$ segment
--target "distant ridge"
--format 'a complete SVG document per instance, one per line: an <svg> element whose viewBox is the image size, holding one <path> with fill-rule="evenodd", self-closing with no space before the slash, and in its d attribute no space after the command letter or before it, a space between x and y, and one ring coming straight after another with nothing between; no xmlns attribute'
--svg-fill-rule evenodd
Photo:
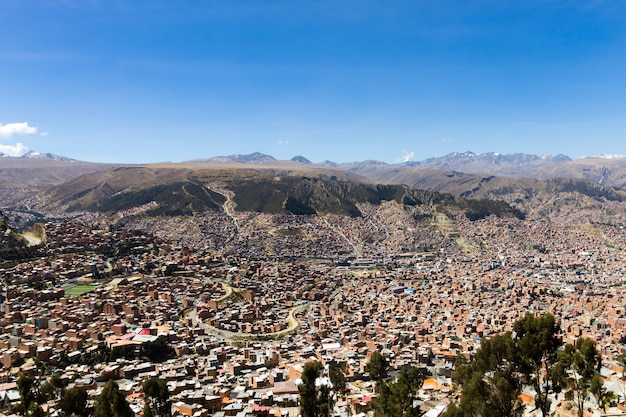
<svg viewBox="0 0 626 417"><path fill-rule="evenodd" d="M281 160L260 152L194 159L180 163L224 165L230 164L245 165L257 165L264 168L279 167L287 173L297 169L310 169L333 170L329 176L337 176L340 171L349 176L355 175L372 182L388 184L406 184L439 191L465 192L463 183L472 175L482 178L493 176L520 179L524 178L546 180L560 178L583 179L606 186L626 189L626 155L608 154L573 159L563 154L553 155L549 154L537 155L520 153L504 154L495 152L479 153L468 151L452 153L419 161L388 163L377 160L369 160L338 163L328 160L314 164L302 155L295 156L289 160ZM74 160L60 155L31 151L20 157L13 157L0 153L0 166L4 169L0 182L5 184L52 183L58 184L81 173L95 172L106 166L121 166L125 164L98 164ZM462 182L457 186L449 187L455 181ZM55 165L55 173L50 171L51 164ZM459 173L468 174L462 179Z"/></svg>
<svg viewBox="0 0 626 417"><path fill-rule="evenodd" d="M424 178L437 179L432 170L438 170L447 172L515 178L529 178L545 180L557 178L575 178L588 180L606 186L626 189L626 155L609 154L573 159L563 154L553 155L549 153L538 155L521 153L503 154L497 152L477 153L468 151L464 152L454 152L443 156L430 158L420 161L411 161L393 164L377 160L368 160L339 163L329 160L313 163L301 155L296 156L289 160L279 160L269 155L258 152L245 155L239 154L191 160L190 163L227 164L229 163L262 165L266 166L284 163L295 163L325 169L334 169L361 176L375 182L390 184L420 184L428 189L443 190L436 184L432 184Z"/></svg>
<svg viewBox="0 0 626 417"><path fill-rule="evenodd" d="M363 170L410 167L435 168L454 171L473 173L488 173L516 177L521 176L525 171L549 165L573 161L570 157L560 154L554 156L550 154L537 155L520 153L510 154L503 154L492 152L478 154L470 151L460 153L456 152L439 157L430 158L420 161L412 161L395 164L390 164L377 160L368 160L343 163L338 163L328 160L314 164L304 156L296 155L289 161L306 164L310 164L320 167L334 167L353 172L359 172ZM266 164L280 161L272 156L258 152L244 155L240 154L195 159L185 162L202 163L221 163Z"/></svg>
<svg viewBox="0 0 626 417"><path fill-rule="evenodd" d="M43 153L32 150L27 152L21 156L13 156L0 152L0 158L17 159L36 159L43 160L58 161L77 162L78 160L55 154L49 153Z"/></svg>
<svg viewBox="0 0 626 417"><path fill-rule="evenodd" d="M73 162L78 160L55 154L49 153L42 153L35 151L30 150L19 158L26 159L40 159L45 160L62 161Z"/></svg>
<svg viewBox="0 0 626 417"><path fill-rule="evenodd" d="M470 151L460 153L456 152L440 157L429 158L423 161L414 162L412 161L404 163L405 166L420 166L467 172L485 172L504 175L509 174L515 176L519 175L519 171L551 164L571 161L571 157L561 154L554 156L550 154L544 154L541 156L530 154L516 153L512 154L501 154L496 152L492 152L477 154Z"/></svg>
<svg viewBox="0 0 626 417"><path fill-rule="evenodd" d="M256 164L261 164L269 162L273 162L277 161L273 156L267 155L259 152L255 152L250 154L245 155L237 154L225 156L219 156L207 158L195 159L186 162L199 163L233 163Z"/></svg>
<svg viewBox="0 0 626 417"><path fill-rule="evenodd" d="M611 160L618 159L626 159L626 155L616 154L601 154L596 156L590 157L586 157L588 158L592 158L607 159Z"/></svg>
<svg viewBox="0 0 626 417"><path fill-rule="evenodd" d="M299 155L292 157L291 161L306 164L311 164L312 162L303 156Z"/></svg>
<svg viewBox="0 0 626 417"><path fill-rule="evenodd" d="M374 204L394 200L412 212L422 203L432 204L448 203L469 209L469 218L479 218L490 213L511 210L498 204L505 203L516 209L540 217L568 213L579 215L583 207L588 218L617 219L624 210L621 203L626 202L626 159L579 158L573 161L564 156L512 154L504 155L493 153L477 155L471 152L451 154L421 162L390 164L375 160L337 164L329 161L318 164L305 163L306 158L295 157L291 160L278 160L271 156L257 152L246 155L233 155L200 160L214 163L165 163L138 165L110 165L81 162L63 162L33 158L0 158L0 186L19 187L26 195L43 191L46 210L93 211L112 214L129 211L151 215L193 215L200 212L225 213L230 210L271 214L332 214L358 216L362 214L361 204ZM15 198L4 199L2 207L17 207L26 199L17 193ZM435 168L426 164L455 163L454 169ZM432 193L442 193L436 199Z"/></svg>

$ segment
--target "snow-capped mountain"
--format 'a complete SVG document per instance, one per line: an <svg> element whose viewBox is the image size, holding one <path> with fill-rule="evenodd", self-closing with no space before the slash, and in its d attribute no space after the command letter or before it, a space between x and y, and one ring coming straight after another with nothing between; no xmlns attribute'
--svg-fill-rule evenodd
<svg viewBox="0 0 626 417"><path fill-rule="evenodd" d="M70 158L55 154L49 153L42 153L35 151L30 150L19 158L28 159L40 159L44 160L65 161L76 161Z"/></svg>

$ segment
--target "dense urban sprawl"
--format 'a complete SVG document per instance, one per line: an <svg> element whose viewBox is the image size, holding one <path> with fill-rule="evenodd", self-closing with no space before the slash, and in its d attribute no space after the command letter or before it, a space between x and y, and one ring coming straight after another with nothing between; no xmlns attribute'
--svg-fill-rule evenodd
<svg viewBox="0 0 626 417"><path fill-rule="evenodd" d="M20 373L44 380L53 369L69 386L83 386L94 399L109 379L116 380L136 415L144 408L142 382L151 376L165 380L171 394L173 415L197 416L298 415L298 385L306 361L345 364L349 390L334 405L333 415L344 416L371 412L370 402L376 395L366 366L375 351L384 354L391 372L414 365L427 377L420 391L421 409L433 417L440 414L455 394L452 377L457 356L471 357L483 339L511 330L514 322L528 312L534 314L553 313L560 323L563 343L573 343L582 336L595 340L602 357L602 374L606 386L624 400L623 369L618 360L626 338L626 305L624 298L626 231L622 225L533 219L525 220L491 217L471 222L458 213L454 221L419 222L392 202L377 206L362 206L363 217L317 216L273 216L256 213L219 214L180 218L126 216L113 228L97 216L84 214L79 220L46 223L46 243L37 248L34 258L0 269L2 284L0 325L0 403L7 416L20 398L16 381ZM568 402L555 395L552 408L556 415L569 416ZM54 416L59 404L53 398L41 406ZM534 392L526 389L522 396L531 414ZM592 402L588 410L599 410Z"/></svg>

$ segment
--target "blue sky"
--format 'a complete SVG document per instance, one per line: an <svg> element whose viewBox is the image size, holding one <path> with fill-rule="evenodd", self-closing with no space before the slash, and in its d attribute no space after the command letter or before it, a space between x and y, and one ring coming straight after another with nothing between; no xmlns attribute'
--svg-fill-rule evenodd
<svg viewBox="0 0 626 417"><path fill-rule="evenodd" d="M0 0L0 152L17 155L29 149L98 162L137 162L180 161L209 156L263 152L284 160L300 154L317 163L327 159L339 162L372 159L393 163L408 159L419 160L458 151L514 153L563 153L573 157L606 153L626 154L626 4L622 1L401 1L289 1L35 0Z"/></svg>

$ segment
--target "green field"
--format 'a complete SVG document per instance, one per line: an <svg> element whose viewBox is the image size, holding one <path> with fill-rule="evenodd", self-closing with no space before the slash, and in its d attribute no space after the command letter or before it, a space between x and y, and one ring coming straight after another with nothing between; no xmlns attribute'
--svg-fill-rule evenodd
<svg viewBox="0 0 626 417"><path fill-rule="evenodd" d="M82 295L89 292L93 291L96 287L97 286L87 285L77 285L67 290L65 290L65 295L69 295L71 296L78 295Z"/></svg>

